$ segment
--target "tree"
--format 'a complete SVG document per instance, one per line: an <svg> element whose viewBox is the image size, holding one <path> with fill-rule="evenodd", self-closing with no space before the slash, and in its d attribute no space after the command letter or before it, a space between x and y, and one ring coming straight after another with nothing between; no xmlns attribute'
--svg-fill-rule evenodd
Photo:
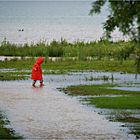
<svg viewBox="0 0 140 140"><path fill-rule="evenodd" d="M117 1L111 0L97 0L92 3L92 7L90 11L90 15L97 14L98 14L101 12L101 8L107 3L109 8L110 13L107 18L106 22L104 24L103 28L105 29L106 37L110 38L111 36L111 32L113 32L117 27L123 34L124 35L129 35L129 36L135 43L135 51L137 66L137 72L139 72L140 68L140 1L134 0L121 0Z"/></svg>

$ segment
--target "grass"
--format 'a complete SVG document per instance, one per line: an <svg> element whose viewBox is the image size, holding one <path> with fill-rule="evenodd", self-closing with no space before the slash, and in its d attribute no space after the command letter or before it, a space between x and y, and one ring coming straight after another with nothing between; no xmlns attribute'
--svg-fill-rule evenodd
<svg viewBox="0 0 140 140"><path fill-rule="evenodd" d="M135 67L133 66L135 62L132 60L127 60L122 63L121 63L117 60L107 61L109 60L96 60L86 61L67 59L62 59L55 61L47 60L49 59L45 58L45 61L41 66L44 71L48 70L49 71L50 69L50 72L46 72L42 74L54 74L59 72L61 74L73 71L92 70L110 71L114 71L119 72L117 71L124 72L135 73ZM36 58L31 58L18 60L14 58L15 59L4 61L0 61L0 69L15 69L16 71L16 73L6 72L7 73L0 72L0 80L19 80L23 79L23 80L28 78L28 77L24 75L30 75L31 73L31 70ZM27 70L30 71L30 72L20 72L20 70L25 71ZM55 72L56 71L58 72Z"/></svg>
<svg viewBox="0 0 140 140"><path fill-rule="evenodd" d="M18 135L19 134L16 134L14 130L10 128L7 128L6 125L8 125L10 123L7 119L0 110L0 139L23 139L23 137Z"/></svg>
<svg viewBox="0 0 140 140"><path fill-rule="evenodd" d="M26 69L31 69L35 61L35 59L28 59L22 60L12 59L14 60L6 61L0 61L0 68L3 69L3 68L10 69L14 68L19 70Z"/></svg>
<svg viewBox="0 0 140 140"><path fill-rule="evenodd" d="M30 44L30 45L26 43L22 45L20 44L12 44L6 40L6 37L0 45L0 56L21 56L23 61L20 66L19 62L14 64L15 65L7 63L7 65L1 63L0 67L7 67L9 66L13 67L17 67L21 69L25 67L29 69L33 66L31 65L34 60L27 62L24 57L32 57L43 56L46 58L47 64L47 68L50 69L68 69L66 70L72 69L87 70L92 69L96 70L115 71L129 72L132 73L140 72L137 67L136 55L137 56L139 56L139 49L135 48L135 43L132 41L124 42L126 41L113 42L107 41L109 40L104 40L89 42L76 42L70 43L63 39L60 40L62 41L56 41L54 40L49 44L45 42L41 42L34 44L35 43ZM49 57L59 57L61 61L62 60L66 60L68 61L51 62L47 61ZM74 58L75 60L70 59L70 61L69 62L69 58ZM92 60L97 60L95 61L90 61ZM43 64L45 68L46 68L44 64ZM21 65L24 64L26 65Z"/></svg>
<svg viewBox="0 0 140 140"><path fill-rule="evenodd" d="M135 116L139 114L138 110L136 110L132 112L132 110L130 111L129 109L129 111L125 109L117 110L119 109L115 109L110 112L106 111L107 116L107 120L108 119L111 121L123 122L122 128L123 127L128 127L130 129L130 133L135 135L137 140L138 139L140 138L140 126L139 128L140 124L140 118L139 118Z"/></svg>
<svg viewBox="0 0 140 140"><path fill-rule="evenodd" d="M14 80L23 80L28 79L29 76L25 75L25 73L17 72L6 72L8 73L4 72L0 72L0 79L1 81Z"/></svg>
<svg viewBox="0 0 140 140"><path fill-rule="evenodd" d="M95 96L95 97L90 97L87 99L85 100L90 104L92 104L96 106L96 107L105 108L122 109L140 109L140 92L138 91L131 91L115 89L113 89L111 88L119 85L111 84L102 84L100 85L87 85L71 86L64 89L69 95L82 96ZM105 97L97 97L95 95L121 95L123 96Z"/></svg>
<svg viewBox="0 0 140 140"><path fill-rule="evenodd" d="M127 42L121 41L114 43L110 42L106 40L101 40L97 42L78 42L70 43L63 39L59 42L54 40L49 45L45 42L40 42L36 44L27 44L22 45L14 44L9 43L5 38L0 46L0 56L20 56L23 58L20 60L14 59L10 61L3 61L5 62L0 61L0 69L6 68L7 69L15 68L17 70L31 70L33 65L35 61L34 57L41 56L45 56L45 61L42 65L43 70L53 70L52 73L57 73L53 71L58 71L62 73L73 71L86 70L93 70L110 71L119 72L136 73L136 63L135 58L137 53L139 57L139 50L137 51L134 46L134 42L131 41ZM88 101L89 103L98 107L109 108L129 108L133 109L138 108L138 110L140 105L139 103L140 97L138 92L132 91L126 91L111 89L113 87L117 85L95 85L93 86L85 86L69 87L66 89L68 93L71 92L71 95L82 95L86 96L91 95L130 95L132 96L111 97L107 97L89 98ZM18 71L16 72L0 72L0 80L19 80L27 78L26 75L30 75L32 72L22 72ZM21 137L15 136L13 129L12 131L4 127L4 122L2 118L0 118L0 138L4 138L6 139L11 138L13 139ZM123 121L129 122L134 120L139 122L139 119L128 117L130 118L118 119L118 121ZM53 61L49 60L48 57L59 57L59 60ZM32 57L31 59L25 59L26 55ZM136 130L135 133L139 133L139 130ZM94 80L92 78L86 80Z"/></svg>
<svg viewBox="0 0 140 140"><path fill-rule="evenodd" d="M22 60L18 61L15 57L15 59L11 61L0 62L0 68L6 68L27 69L31 69L34 62L34 57L40 56L44 56L46 58L44 62L47 62L42 64L43 69L62 70L60 71L65 70L69 71L74 70L97 70L114 71L118 71L132 73L140 72L137 67L137 63L136 58L137 54L139 57L139 48L138 50L134 47L135 45L136 44L132 41L125 42L123 41L115 42L111 42L107 40L103 40L90 42L75 42L71 43L66 41L65 39L61 39L61 41L56 41L54 40L49 44L45 42L41 42L29 44L26 43L22 45L20 44L12 44L6 40L6 37L0 45L0 56L21 56ZM48 59L48 57L59 57L59 60L55 61L56 62L50 61ZM28 56L29 57L33 57L33 59L26 59L24 58Z"/></svg>
<svg viewBox="0 0 140 140"><path fill-rule="evenodd" d="M65 89L64 90L71 95L78 96L84 96L93 95L91 96L96 95L137 95L139 94L140 96L140 92L138 91L133 91L121 90L117 89L113 89L111 88L119 85L111 84L102 84L100 85L86 85L72 86L68 87Z"/></svg>
<svg viewBox="0 0 140 140"><path fill-rule="evenodd" d="M102 108L117 109L140 109L140 95L136 96L128 96L112 97L104 97L94 98L96 97L92 98L88 98L88 104L95 105L97 107Z"/></svg>
<svg viewBox="0 0 140 140"><path fill-rule="evenodd" d="M140 109L140 92L138 91L128 91L126 90L112 89L112 87L118 86L114 84L102 84L100 85L86 85L72 86L68 87L65 89L63 90L66 92L70 95L75 96L96 96L94 97L89 97L84 99L88 102L87 103L91 105L92 104L96 106L96 107L103 108L121 109ZM104 97L100 96L100 95L120 95L122 96ZM98 94L99 96L99 97L96 97Z"/></svg>
<svg viewBox="0 0 140 140"><path fill-rule="evenodd" d="M90 76L92 77L87 78L89 77L84 78L87 80L85 81L94 81L103 80L105 81L112 80L110 81L117 80L116 77L114 80L113 74L111 77L107 76L103 75L105 76L96 77Z"/></svg>
<svg viewBox="0 0 140 140"><path fill-rule="evenodd" d="M129 110L125 109L115 109L113 110L107 112L109 113L105 113L110 116L108 117L107 118L112 121L116 121L130 123L140 123L140 118L134 117L139 114L138 110L133 111L133 112Z"/></svg>
<svg viewBox="0 0 140 140"><path fill-rule="evenodd" d="M117 71L124 72L135 73L135 66L134 68L135 61L131 60L127 60L122 63L119 62L121 61L115 60L110 61L108 60L93 60L89 61L71 60L67 59L55 61L54 62L49 60L46 58L45 62L42 64L42 68L46 70L46 69L51 70L85 70L96 70L113 71ZM31 69L35 61L34 57L33 59L17 60L4 61L0 61L0 68L8 68L25 69Z"/></svg>
<svg viewBox="0 0 140 140"><path fill-rule="evenodd" d="M54 40L49 44L44 41L36 43L36 44L33 43L29 45L29 44L26 43L22 45L20 44L13 44L6 40L6 37L1 44L0 47L0 55L9 56L24 56L22 57L29 56L41 56L39 55L46 57L77 57L79 61L80 60L86 60L88 56L89 57L95 57L99 59L106 57L109 58L115 58L123 60L123 59L127 59L130 55L131 53L135 52L134 46L134 42L130 41L126 42L122 41L116 42L113 43L107 40L94 41L90 42L79 42L79 41L71 43L66 41L67 40L62 39L59 41Z"/></svg>
<svg viewBox="0 0 140 140"><path fill-rule="evenodd" d="M134 134L136 136L136 140L140 138L140 130L139 126L140 122L140 118L136 115L138 114L139 115L138 111L140 110L140 92L138 91L128 91L112 89L111 88L119 85L111 84L102 84L100 85L87 85L73 86L67 87L65 92L73 96L84 96L86 97L79 99L83 102L87 104L92 106L96 106L98 108L102 108L101 112L99 109L99 113L107 115L107 119L108 119L111 121L123 122L124 123L123 127L127 127L130 129L130 133ZM108 95L109 96L104 96L104 95ZM111 96L111 95L115 95L116 96ZM90 96L94 96L95 97L90 97ZM104 108L104 112L103 110ZM111 110L111 114L110 112Z"/></svg>
<svg viewBox="0 0 140 140"><path fill-rule="evenodd" d="M124 122L129 123L127 122L132 123L140 123L140 118L132 117L129 116L125 117L117 117L117 119L116 120L120 122Z"/></svg>

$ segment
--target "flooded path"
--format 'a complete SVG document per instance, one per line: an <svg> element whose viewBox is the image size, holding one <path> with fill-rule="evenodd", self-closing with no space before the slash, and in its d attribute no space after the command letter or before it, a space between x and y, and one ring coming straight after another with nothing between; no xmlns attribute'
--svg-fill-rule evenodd
<svg viewBox="0 0 140 140"><path fill-rule="evenodd" d="M24 136L25 139L66 139L70 140L77 139L82 140L93 139L102 140L100 139L109 140L109 139L130 140L135 139L135 136L131 135L127 133L128 129L120 127L120 123L110 122L96 112L85 107L81 104L76 99L66 95L63 93L58 91L57 88L60 87L71 85L72 83L76 85L77 84L85 83L87 81L81 80L83 76L79 75L79 80L78 75L74 77L70 75L49 75L44 78L46 85L42 88L31 88L31 80L23 81L4 82L0 82L0 108L4 110L8 118L11 122L11 127L17 132Z"/></svg>

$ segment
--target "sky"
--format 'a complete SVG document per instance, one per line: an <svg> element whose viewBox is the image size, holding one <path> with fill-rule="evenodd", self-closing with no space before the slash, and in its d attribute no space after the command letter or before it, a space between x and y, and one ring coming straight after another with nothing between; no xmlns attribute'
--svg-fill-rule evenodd
<svg viewBox="0 0 140 140"><path fill-rule="evenodd" d="M1 1L91 1L91 2L96 0L0 0Z"/></svg>

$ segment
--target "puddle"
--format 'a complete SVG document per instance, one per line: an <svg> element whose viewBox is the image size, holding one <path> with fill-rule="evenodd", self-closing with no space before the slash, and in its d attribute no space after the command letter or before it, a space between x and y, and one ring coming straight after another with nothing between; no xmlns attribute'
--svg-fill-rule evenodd
<svg viewBox="0 0 140 140"><path fill-rule="evenodd" d="M106 140L111 139L116 139L131 140L136 138L133 134L129 134L129 130L125 127L120 127L122 123L116 122L111 122L106 119L105 120L105 116L99 114L93 108L92 110L84 105L83 105L75 98L68 96L63 93L58 91L57 88L61 88L72 85L87 84L100 84L104 83L113 82L110 80L106 81L102 80L92 81L87 81L86 78L102 76L108 76L110 77L112 73L96 72L81 72L77 73L71 73L63 75L48 75L44 76L44 81L46 86L42 88L32 88L31 86L32 80L18 81L0 81L0 107L4 110L7 115L8 119L11 121L11 125L15 130L17 132L24 136L25 139L78 139L82 140L91 139L102 139ZM138 75L138 79L135 79L135 75L131 74L129 75L127 74L113 73L113 76L119 80L114 80L113 83L128 85L124 82L131 83L140 83L140 75ZM137 84L138 89L140 84Z"/></svg>

